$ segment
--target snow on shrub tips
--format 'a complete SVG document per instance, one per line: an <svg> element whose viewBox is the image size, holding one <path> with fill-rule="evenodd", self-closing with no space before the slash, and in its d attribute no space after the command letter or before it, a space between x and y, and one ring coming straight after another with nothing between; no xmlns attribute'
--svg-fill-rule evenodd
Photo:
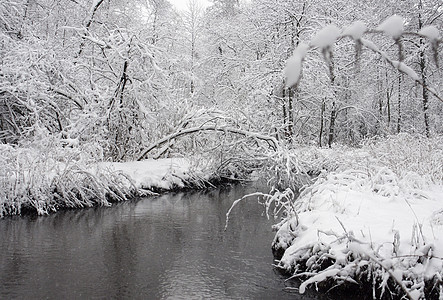
<svg viewBox="0 0 443 300"><path fill-rule="evenodd" d="M292 205L286 205L289 209L283 222L276 225L277 232L273 244L273 249L283 254L278 266L285 270L294 272L294 277L308 277L300 287L299 292L303 293L310 284L332 280L337 283L359 284L364 282L373 283L379 299L385 293L393 293L394 298L404 296L410 299L425 298L427 288L437 283L436 289L442 289L440 280L443 275L443 228L442 217L443 205L440 200L443 193L442 177L443 169L439 168L435 173L435 161L443 161L443 150L440 138L427 140L417 136L416 140L408 135L400 135L364 145L361 149L344 149L320 150L326 161L332 160L339 165L329 173L322 173L313 185L304 189ZM421 159L425 152L429 159Z"/></svg>

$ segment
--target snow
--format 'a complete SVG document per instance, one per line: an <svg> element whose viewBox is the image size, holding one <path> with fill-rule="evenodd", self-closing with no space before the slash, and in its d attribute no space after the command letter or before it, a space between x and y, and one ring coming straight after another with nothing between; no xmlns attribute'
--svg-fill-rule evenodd
<svg viewBox="0 0 443 300"><path fill-rule="evenodd" d="M425 26L417 33L431 40L432 41L437 41L439 37L439 31L436 27L431 25L432 26Z"/></svg>
<svg viewBox="0 0 443 300"><path fill-rule="evenodd" d="M181 0L169 0L170 3L179 11L188 11L189 9L189 1ZM213 4L210 1L206 0L197 0L197 5L203 8L206 8L208 7Z"/></svg>
<svg viewBox="0 0 443 300"><path fill-rule="evenodd" d="M420 81L420 78L413 69L402 62L396 61L390 59L386 52L382 51L371 41L365 39L361 39L362 44L367 47L373 51L378 53L379 54L389 62L396 68L401 72L407 75L411 78L416 81Z"/></svg>
<svg viewBox="0 0 443 300"><path fill-rule="evenodd" d="M333 161L342 160L334 171L322 173L314 184L304 189L287 213L288 217L275 226L277 232L273 242L273 250L285 250L278 266L286 270L295 270L294 278L304 274L309 278L300 286L299 292L303 293L308 285L332 278L337 281L350 281L370 274L364 272L369 272L383 280L391 278L399 284L400 288L414 298L423 298L425 280L430 280L443 275L443 185L441 160L443 153L438 140L427 144L425 140L413 141L412 137L399 137L380 144L353 150L339 149L320 149L317 153L322 153ZM322 263L326 258L330 263ZM383 284L376 289L383 289Z"/></svg>
<svg viewBox="0 0 443 300"><path fill-rule="evenodd" d="M66 139L61 139L61 142L65 144L65 146L72 147L77 147L79 146L79 142L78 138L73 139L71 138L64 138Z"/></svg>
<svg viewBox="0 0 443 300"><path fill-rule="evenodd" d="M342 35L345 36L350 36L355 40L360 40L367 29L366 25L361 21L356 21L344 29Z"/></svg>
<svg viewBox="0 0 443 300"><path fill-rule="evenodd" d="M175 187L184 187L184 181L190 178L191 168L191 164L189 160L184 158L169 158L165 159L150 159L142 161L135 161L119 163L113 162L102 163L100 167L107 169L111 171L121 173L125 175L130 179L137 189L147 190L155 188L160 189L169 190Z"/></svg>
<svg viewBox="0 0 443 300"><path fill-rule="evenodd" d="M326 26L316 33L316 35L312 38L311 42L311 46L320 48L321 49L332 47L333 45L340 35L340 30L336 25L332 24Z"/></svg>
<svg viewBox="0 0 443 300"><path fill-rule="evenodd" d="M368 248L367 251L381 258L386 268L395 267L395 275L406 269L411 262L406 259L393 261L396 257L419 256L428 255L430 249L423 244L432 245L432 255L436 257L443 257L443 225L435 215L442 212L443 204L441 200L443 194L443 185L431 184L420 189L404 192L406 183L399 179L388 169L381 168L378 173L371 177L363 172L350 170L331 174L319 180L309 191L304 193L298 202L303 204L298 215L298 221L303 227L295 228L290 234L288 226L282 226L277 234L284 236L296 235L295 239L282 257L280 265L288 270L296 263L297 253L307 245L320 244L331 246L328 252L336 256L336 264L344 266L344 258L339 259L350 250L345 244L355 239ZM428 279L443 269L443 263L441 259L433 258L417 272L422 273ZM336 266L327 273L320 273L307 281L299 288L301 294L307 284L319 281L332 274L337 275L339 268Z"/></svg>
<svg viewBox="0 0 443 300"><path fill-rule="evenodd" d="M395 67L400 71L403 73L404 73L414 80L417 81L421 80L414 70L402 62L394 61L392 62L394 66Z"/></svg>
<svg viewBox="0 0 443 300"><path fill-rule="evenodd" d="M286 87L291 87L297 84L300 79L302 71L302 64L305 57L309 48L308 44L300 43L294 51L293 55L288 59L286 66L284 70L284 74L286 79Z"/></svg>
<svg viewBox="0 0 443 300"><path fill-rule="evenodd" d="M404 20L401 16L395 15L389 17L379 25L376 29L383 32L387 35L392 37L394 39L398 39L403 34L404 30Z"/></svg>
<svg viewBox="0 0 443 300"><path fill-rule="evenodd" d="M332 277L338 274L339 272L339 270L335 269L331 269L322 272L319 274L312 277L301 284L299 288L299 292L302 294L305 292L307 285L313 283L323 281L329 277Z"/></svg>

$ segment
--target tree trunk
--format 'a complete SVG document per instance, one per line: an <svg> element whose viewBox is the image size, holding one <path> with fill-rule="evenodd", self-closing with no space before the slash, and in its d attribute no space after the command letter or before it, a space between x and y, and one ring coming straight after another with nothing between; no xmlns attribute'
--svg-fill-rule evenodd
<svg viewBox="0 0 443 300"><path fill-rule="evenodd" d="M330 118L330 123L328 141L328 147L331 148L334 138L335 124L337 112L336 109L336 104L333 100L332 107Z"/></svg>
<svg viewBox="0 0 443 300"><path fill-rule="evenodd" d="M320 124L319 141L319 147L322 147L322 139L324 124L324 116L325 108L326 104L324 99L321 106Z"/></svg>
<svg viewBox="0 0 443 300"><path fill-rule="evenodd" d="M288 88L288 137L291 138L292 138L293 134L294 120L293 103L294 99L294 91L292 88Z"/></svg>
<svg viewBox="0 0 443 300"><path fill-rule="evenodd" d="M390 101L392 92L389 92L389 90L387 90L387 100L386 104L387 108L387 116L388 130L390 130L389 127L390 129L391 117L391 106Z"/></svg>
<svg viewBox="0 0 443 300"><path fill-rule="evenodd" d="M94 16L99 7L104 1L105 0L99 0L92 9L92 12L90 17L88 21L85 26L86 32L89 31L89 29L93 22L94 18ZM81 54L85 45L85 38L87 35L87 33L85 33L84 37L82 39L77 57L80 57Z"/></svg>
<svg viewBox="0 0 443 300"><path fill-rule="evenodd" d="M398 80L398 109L397 126L397 133L400 133L401 131L401 91L402 75L399 75Z"/></svg>
<svg viewBox="0 0 443 300"><path fill-rule="evenodd" d="M323 54L328 65L330 82L331 82L331 87L333 90L333 97L331 113L330 118L330 123L328 139L328 147L331 148L334 139L335 129L335 123L337 115L336 101L337 97L337 91L335 82L334 63L332 50L328 50L330 51L325 51Z"/></svg>
<svg viewBox="0 0 443 300"><path fill-rule="evenodd" d="M430 138L430 132L429 119L428 112L429 98L429 94L427 88L426 89L427 83L427 78L425 69L426 65L426 61L424 55L424 51L420 50L419 54L420 58L420 62L419 62L422 80L423 85L422 86L422 96L423 110L424 122L426 137ZM422 44L422 40L420 40L420 44Z"/></svg>
<svg viewBox="0 0 443 300"><path fill-rule="evenodd" d="M17 37L20 39L24 38L23 37L23 32L24 28L28 13L30 4L30 0L28 0L25 5L24 15L23 16L22 20L22 24L20 24L20 28L17 34Z"/></svg>
<svg viewBox="0 0 443 300"><path fill-rule="evenodd" d="M425 131L426 137L430 138L429 118L428 114L429 96L427 85L426 64L426 60L424 51L425 47L423 38L420 38L419 44L420 46L418 56L419 54L419 63L422 82L422 95L423 111ZM421 11L423 8L422 1L420 0L419 3L419 15L418 20L419 30L421 30L423 26Z"/></svg>
<svg viewBox="0 0 443 300"><path fill-rule="evenodd" d="M285 140L288 135L287 127L288 122L288 118L286 106L286 100L285 102L286 94L286 90L283 84L282 95L283 103L282 103L283 121L283 133Z"/></svg>

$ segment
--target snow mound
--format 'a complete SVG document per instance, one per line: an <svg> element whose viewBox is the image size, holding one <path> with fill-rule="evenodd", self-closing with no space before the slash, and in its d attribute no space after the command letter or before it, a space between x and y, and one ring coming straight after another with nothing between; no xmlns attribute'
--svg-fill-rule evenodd
<svg viewBox="0 0 443 300"><path fill-rule="evenodd" d="M288 201L289 192L281 193L274 191L268 198L275 207L284 211L283 219L273 227L277 231L272 246L273 252L281 258L277 266L292 273L294 277L306 279L298 291L303 292L310 284L329 286L343 283L373 285L374 298L383 298L385 292L391 293L394 298L405 296L410 299L438 297L439 292L443 294L442 278L443 274L443 189L443 145L441 136L428 139L419 135L401 134L364 141L360 149L336 145L331 149L303 149L290 155L296 155L298 160L312 162L306 168L320 171L316 180L311 186L305 186L298 198Z"/></svg>
<svg viewBox="0 0 443 300"><path fill-rule="evenodd" d="M379 25L376 29L383 32L387 35L392 37L394 39L398 39L403 34L404 30L404 20L401 16L395 15L389 17Z"/></svg>
<svg viewBox="0 0 443 300"><path fill-rule="evenodd" d="M356 21L344 29L342 35L347 36L351 36L354 40L358 40L362 38L367 29L366 25L361 21Z"/></svg>
<svg viewBox="0 0 443 300"><path fill-rule="evenodd" d="M169 190L175 187L185 187L185 181L190 178L190 161L183 158L168 158L166 159L157 159L159 160L150 159L142 161L136 161L120 163L115 162L111 163L103 163L102 166L112 171L121 173L130 178L135 187L135 188L144 190L157 189Z"/></svg>
<svg viewBox="0 0 443 300"><path fill-rule="evenodd" d="M295 203L295 215L279 225L272 247L286 249L279 263L280 267L286 270L301 270L302 264L306 266L305 274L312 274L301 286L299 292L303 293L307 285L331 278L337 280L354 281L363 276L372 276L386 285L384 278L395 280L402 288L404 293L424 295L425 281L443 277L443 229L442 218L443 204L440 199L443 194L443 185L425 184L420 181L420 176L410 176L400 177L387 167L378 167L368 170L349 170L338 172L333 172L318 179L314 185L304 191Z"/></svg>
<svg viewBox="0 0 443 300"><path fill-rule="evenodd" d="M312 38L311 42L311 46L321 48L319 49L324 49L332 47L337 39L339 38L340 34L340 30L336 25L332 24L326 26L316 33L316 35Z"/></svg>

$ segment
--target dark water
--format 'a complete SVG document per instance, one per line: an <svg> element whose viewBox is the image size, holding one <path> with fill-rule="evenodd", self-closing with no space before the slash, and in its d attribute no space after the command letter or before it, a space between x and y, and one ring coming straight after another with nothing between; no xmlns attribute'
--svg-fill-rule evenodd
<svg viewBox="0 0 443 300"><path fill-rule="evenodd" d="M233 212L228 229L224 232L225 214L233 201L243 195L258 190L253 186L237 187L207 191L167 195L119 204L113 207L61 212L45 217L15 217L0 220L0 298L39 299L45 298L58 299L96 299L241 299L308 299L309 295L299 296L272 266L273 258L270 245L274 234L271 230L271 222L262 215L263 209L255 199L241 203Z"/></svg>

